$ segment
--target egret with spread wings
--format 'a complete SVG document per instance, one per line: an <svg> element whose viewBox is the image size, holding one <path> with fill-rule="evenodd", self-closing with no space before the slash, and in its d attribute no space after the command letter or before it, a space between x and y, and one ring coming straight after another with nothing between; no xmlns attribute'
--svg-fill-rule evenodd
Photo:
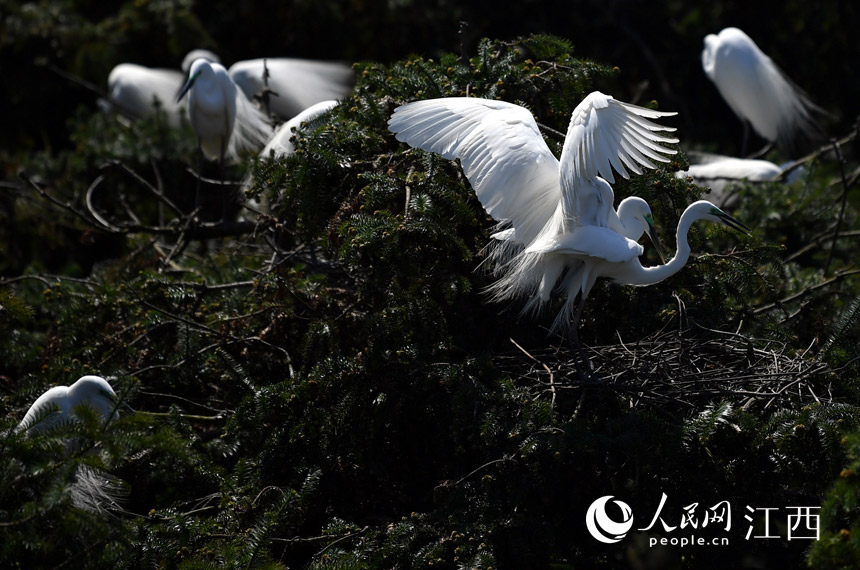
<svg viewBox="0 0 860 570"><path fill-rule="evenodd" d="M497 299L529 297L525 310L543 308L555 293L567 295L567 301L555 321L554 328L571 323L574 340L582 304L601 274L623 284L646 285L665 279L682 268L690 254L685 233L698 218L719 221L741 229L741 224L708 202L696 202L685 211L678 226L678 252L669 263L645 269L637 259L645 250L636 241L646 232L656 245L650 208L642 198L629 197L614 208L613 169L624 178L656 167L655 162L668 162L675 150L665 145L679 142L663 133L675 130L652 121L672 114L623 103L599 92L592 92L574 109L560 159L555 158L544 140L531 113L523 107L506 102L474 98L447 98L419 101L397 107L388 123L398 140L449 159L459 158L464 172L485 210L500 223L499 231L493 235L496 249L494 272L500 277L490 290ZM577 296L581 301L574 311Z"/></svg>

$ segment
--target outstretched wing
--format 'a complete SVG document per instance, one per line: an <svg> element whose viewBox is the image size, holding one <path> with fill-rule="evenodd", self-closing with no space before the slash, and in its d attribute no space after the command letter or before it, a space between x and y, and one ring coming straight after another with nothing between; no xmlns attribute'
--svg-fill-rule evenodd
<svg viewBox="0 0 860 570"><path fill-rule="evenodd" d="M641 175L644 168L655 169L655 164L651 161L670 162L664 155L676 154L676 150L666 147L660 143L674 144L679 140L659 133L676 129L659 125L649 120L677 114L672 112L661 112L618 101L612 97L596 91L588 95L573 111L560 161L560 171L563 205L566 216L576 218L602 219L612 206L610 195L608 205L604 196L590 196L601 189L592 182L599 176L614 184L613 169L624 178L630 178L628 170ZM592 211L598 203L604 210L600 212Z"/></svg>
<svg viewBox="0 0 860 570"><path fill-rule="evenodd" d="M512 223L514 232L500 235L521 244L530 244L555 213L560 200L559 163L546 144L531 113L521 106L501 101L461 97L418 101L397 107L389 121L389 129L396 134L397 139L414 147L439 154L448 159L459 158L465 174L484 208L495 220Z"/></svg>
<svg viewBox="0 0 860 570"><path fill-rule="evenodd" d="M342 100L351 93L355 82L354 72L348 64L337 62L309 60L293 58L261 58L236 62L229 69L230 76L245 94L250 99L262 92L264 86L263 77L265 68L269 74L267 85L272 92L269 102L270 111L286 119L292 117L316 103L327 100Z"/></svg>

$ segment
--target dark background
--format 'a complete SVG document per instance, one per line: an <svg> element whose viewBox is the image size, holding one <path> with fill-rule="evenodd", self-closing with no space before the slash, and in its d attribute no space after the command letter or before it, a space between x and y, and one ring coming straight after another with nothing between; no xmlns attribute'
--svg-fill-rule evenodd
<svg viewBox="0 0 860 570"><path fill-rule="evenodd" d="M741 127L701 69L700 56L704 36L728 26L741 27L818 104L831 114L831 135L842 135L857 116L860 87L854 67L860 59L860 43L856 42L857 6L850 2L712 2L593 0L575 2L526 0L504 4L488 1L411 0L269 1L258 2L135 2L114 6L101 2L6 3L2 32L2 68L5 79L0 87L0 105L4 117L0 143L11 155L66 143L66 121L78 106L94 106L95 94L50 70L52 65L103 88L110 68L123 61L158 67L178 67L186 51L201 46L217 51L226 65L241 59L269 56L391 62L413 53L431 57L446 52L473 54L479 38L507 40L533 33L550 33L572 40L577 55L622 69L615 84L596 86L627 101L659 99L662 108L679 111L680 138L687 146L702 146L726 154L739 153Z"/></svg>

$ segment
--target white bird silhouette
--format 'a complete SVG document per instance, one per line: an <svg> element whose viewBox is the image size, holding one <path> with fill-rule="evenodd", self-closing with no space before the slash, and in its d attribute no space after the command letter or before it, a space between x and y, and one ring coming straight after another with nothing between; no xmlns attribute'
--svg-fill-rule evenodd
<svg viewBox="0 0 860 570"><path fill-rule="evenodd" d="M82 407L88 407L97 413L103 422L108 422L116 415L117 405L116 393L105 379L98 376L88 375L80 378L70 386L58 386L51 388L44 393L33 403L16 429L31 434L45 433L62 425L66 422L80 422L79 411ZM117 501L123 493L121 482L116 477L84 465L76 465L75 480L70 492L73 503L80 508L95 511L119 508ZM75 441L69 441L69 452L75 448Z"/></svg>
<svg viewBox="0 0 860 570"><path fill-rule="evenodd" d="M154 113L158 105L165 113L169 125L174 128L180 126L182 105L175 99L187 78L187 74L193 61L202 57L218 63L218 56L208 50L196 49L188 53L182 61L181 71L172 69L152 68L132 63L120 63L112 69L108 78L108 101L100 100L98 104L108 110L115 109L133 119L141 119Z"/></svg>
<svg viewBox="0 0 860 570"><path fill-rule="evenodd" d="M188 113L190 121L198 136L200 148L204 155L213 160L222 160L226 157L236 159L243 150L257 150L265 144L272 132L272 128L264 114L257 109L239 90L228 74L225 68L219 64L201 58L194 61L191 66L188 79L176 98L179 102L188 92Z"/></svg>
<svg viewBox="0 0 860 570"><path fill-rule="evenodd" d="M260 158L279 157L285 157L294 154L295 148L292 139L296 132L302 125L313 121L332 109L338 105L338 101L334 100L329 100L317 103L305 109L289 120L278 127L263 149L259 154Z"/></svg>
<svg viewBox="0 0 860 570"><path fill-rule="evenodd" d="M739 158L705 153L691 152L687 154L691 164L687 170L675 172L677 178L691 177L697 184L711 187L709 198L721 208L730 208L736 203L738 194L731 192L733 186L742 181L761 182L783 180L786 184L791 184L806 172L804 168L792 162L778 165L768 160Z"/></svg>
<svg viewBox="0 0 860 570"><path fill-rule="evenodd" d="M279 126L258 156L262 159L277 158L285 158L295 153L293 138L297 130L306 124L314 121L338 105L338 101L330 100L320 102L306 109L288 121ZM270 210L266 196L262 195L249 201L251 209L266 212ZM251 186L251 173L249 172L244 181L243 185L246 190Z"/></svg>
<svg viewBox="0 0 860 570"><path fill-rule="evenodd" d="M51 429L64 421L76 421L75 409L79 406L84 405L93 408L105 422L110 418L116 407L116 394L110 385L103 377L88 375L82 377L70 386L58 386L51 388L44 393L32 404L17 429L38 432L45 431Z"/></svg>
<svg viewBox="0 0 860 570"><path fill-rule="evenodd" d="M542 308L556 291L567 295L567 301L554 322L554 328L570 323L575 340L580 311L597 277L604 275L622 284L645 285L661 281L681 269L690 255L686 232L696 219L709 219L742 228L741 224L708 202L697 202L687 209L679 222L678 252L668 264L644 269L637 258L644 250L635 240L645 231L651 235L651 212L642 199L634 199L626 206L613 209L613 169L626 178L629 170L640 175L644 168L657 168L652 161L669 162L665 156L677 152L660 144L679 142L658 133L675 130L648 120L673 115L623 103L599 92L592 92L574 109L560 159L551 154L530 111L511 103L471 98L448 98L419 101L396 108L388 123L399 140L450 159L459 158L464 172L486 211L506 228L494 235L496 246L504 251L494 261L499 279L489 290L498 299L529 297L525 310ZM581 299L577 311L573 310L577 295Z"/></svg>
<svg viewBox="0 0 860 570"><path fill-rule="evenodd" d="M724 100L745 125L750 124L759 135L770 142L775 142L785 153L794 154L805 144L818 138L821 131L815 116L822 112L783 72L756 44L746 33L735 27L724 28L718 35L710 34L705 37L701 60L705 73L716 86Z"/></svg>

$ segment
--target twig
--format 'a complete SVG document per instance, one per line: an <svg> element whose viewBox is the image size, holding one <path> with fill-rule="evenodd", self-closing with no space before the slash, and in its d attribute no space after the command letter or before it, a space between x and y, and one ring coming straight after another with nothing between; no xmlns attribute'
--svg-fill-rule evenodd
<svg viewBox="0 0 860 570"><path fill-rule="evenodd" d="M847 198L849 187L845 172L845 161L839 146L834 140L832 144L837 156L837 162L839 166L840 177L842 182L843 188L841 198L841 207L835 230L833 235L838 235L841 229L847 203ZM830 266L836 245L836 240L834 239L831 245L824 268L824 276L828 275Z"/></svg>
<svg viewBox="0 0 860 570"><path fill-rule="evenodd" d="M551 394L551 414L553 414L555 409L556 395L553 372L551 370L546 364L538 360L515 341L509 337L509 341L529 358L543 367L549 375L549 383Z"/></svg>
<svg viewBox="0 0 860 570"><path fill-rule="evenodd" d="M860 269L855 269L851 270L845 270L822 282L804 289L799 292L782 299L754 309L753 314L758 314L800 299L819 289L820 289L840 280L853 275L860 274Z"/></svg>

